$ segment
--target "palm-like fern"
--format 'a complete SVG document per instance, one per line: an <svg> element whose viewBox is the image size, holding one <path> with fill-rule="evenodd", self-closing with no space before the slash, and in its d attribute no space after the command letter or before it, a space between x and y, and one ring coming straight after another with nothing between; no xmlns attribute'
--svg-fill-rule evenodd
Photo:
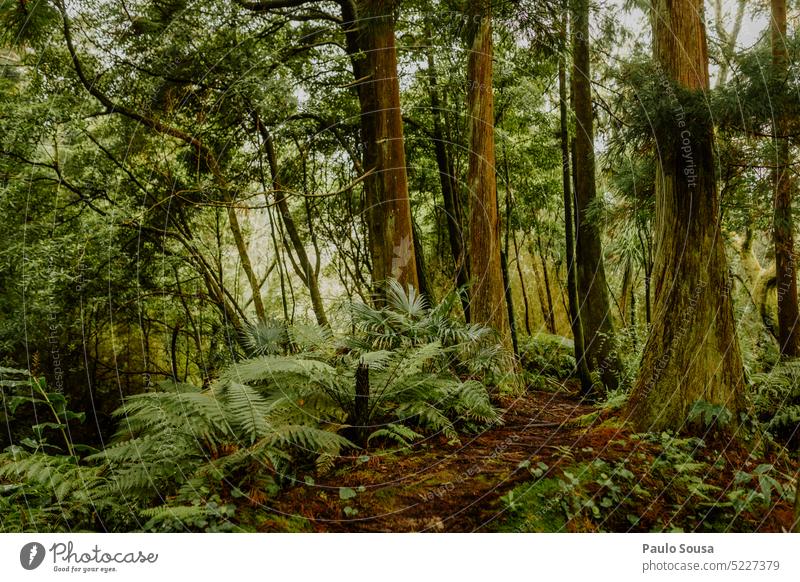
<svg viewBox="0 0 800 582"><path fill-rule="evenodd" d="M219 480L226 479L228 485L239 487L252 476L251 469L255 468L261 474L280 479L286 472L290 464L338 455L342 449L352 445L346 439L311 422L296 424L275 421L279 402L242 383L225 380L206 390L181 391L181 387L171 383L165 385L168 390L131 397L116 413L121 419L120 428L112 445L87 460L106 463L110 467L113 486L126 494L145 497L183 492L188 496L193 488L200 488L202 482L210 489L219 486ZM271 361L269 356L255 361Z"/></svg>
<svg viewBox="0 0 800 582"><path fill-rule="evenodd" d="M354 325L360 334L349 341L351 347L362 351L392 349L438 342L443 347L442 356L438 364L462 374L469 374L487 379L493 374L501 374L508 365L510 355L504 349L496 334L491 328L478 324L465 324L452 315L458 300L458 294L454 292L445 297L437 306L431 307L425 297L419 294L411 287L405 288L395 280L389 280L386 287L386 304L382 307L375 307L362 303L353 304L352 311Z"/></svg>

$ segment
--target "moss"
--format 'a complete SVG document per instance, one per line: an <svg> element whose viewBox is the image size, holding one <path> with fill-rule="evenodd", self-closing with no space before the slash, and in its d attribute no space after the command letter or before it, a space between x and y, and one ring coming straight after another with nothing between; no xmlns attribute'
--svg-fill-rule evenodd
<svg viewBox="0 0 800 582"><path fill-rule="evenodd" d="M528 483L520 485L502 498L508 517L500 527L498 531L523 533L532 532L540 533L565 531L567 522L564 512L561 506L562 486L558 478L546 478L539 480L532 484Z"/></svg>

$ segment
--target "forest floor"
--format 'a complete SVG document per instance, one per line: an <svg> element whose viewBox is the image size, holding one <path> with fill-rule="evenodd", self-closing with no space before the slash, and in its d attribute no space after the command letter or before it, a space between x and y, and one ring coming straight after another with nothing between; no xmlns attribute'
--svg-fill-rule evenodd
<svg viewBox="0 0 800 582"><path fill-rule="evenodd" d="M523 484L565 474L563 470L598 459L630 469L640 498L633 492L611 498L620 509L605 510L601 524L578 515L544 531L648 531L654 528L665 532L676 526L687 531L703 531L702 521L710 516L697 510L703 499L674 499L667 480L650 471L655 459L663 453L658 442L640 440L607 412L584 402L573 391L576 386L565 386L558 392L530 391L519 397L504 397L500 403L504 410L501 424L475 435L462 435L460 443L448 443L444 436L425 440L404 449L368 451L340 462L334 472L291 488L269 504L272 514L261 525L262 531L374 532L438 532L515 531L514 522L501 498ZM756 458L742 445L730 439L712 453L717 460L703 472L701 485L714 492L715 503L719 504L734 487L738 475L768 461ZM739 512L726 531L784 531L792 527L793 511L790 502L781 499L765 510ZM589 484L591 498L600 495L601 486ZM531 467L547 465L542 475L532 476ZM560 503L564 493L556 493L547 510ZM787 472L791 472L791 461L785 460Z"/></svg>

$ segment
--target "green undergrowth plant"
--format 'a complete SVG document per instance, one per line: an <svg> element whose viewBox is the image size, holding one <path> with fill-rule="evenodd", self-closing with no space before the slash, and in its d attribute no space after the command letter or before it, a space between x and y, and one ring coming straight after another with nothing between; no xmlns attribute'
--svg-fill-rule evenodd
<svg viewBox="0 0 800 582"><path fill-rule="evenodd" d="M795 448L800 439L800 380L800 360L787 360L779 363L768 372L759 373L751 375L754 411L757 419L771 436L780 443Z"/></svg>
<svg viewBox="0 0 800 582"><path fill-rule="evenodd" d="M727 466L724 455L707 449L706 442L696 437L682 437L664 433L631 435L625 443L630 452L626 456L606 458L600 453L590 460L571 459L565 464L513 489L501 499L505 517L501 530L525 532L586 531L747 531L759 523L760 517L780 499L790 501L795 497L790 475L783 474L770 464L764 463L737 467ZM595 452L588 448L581 451L583 457L591 457Z"/></svg>
<svg viewBox="0 0 800 582"><path fill-rule="evenodd" d="M572 340L561 336L544 333L539 333L519 339L519 352L520 362L527 384L539 389L547 389L547 378L562 380L570 378L574 375L576 365Z"/></svg>
<svg viewBox="0 0 800 582"><path fill-rule="evenodd" d="M115 413L119 428L103 450L78 452L67 438L65 451L50 450L45 443L30 442L10 448L0 459L0 507L4 512L23 497L30 500L28 514L19 513L10 529L91 529L163 531L224 531L256 528L253 509L263 505L285 485L299 481L298 474L326 473L344 451L387 444L406 446L426 435L442 435L450 442L458 441L460 432L473 431L499 422L499 415L490 398L490 385L502 376L505 354L488 328L460 323L451 315L458 297L452 296L433 308L414 290L389 281L385 303L379 307L354 305L351 334L337 335L329 329L306 325L288 326L266 323L248 330L251 356L230 366L207 388L169 381L160 383L156 390L128 397ZM60 430L59 422L45 428Z"/></svg>

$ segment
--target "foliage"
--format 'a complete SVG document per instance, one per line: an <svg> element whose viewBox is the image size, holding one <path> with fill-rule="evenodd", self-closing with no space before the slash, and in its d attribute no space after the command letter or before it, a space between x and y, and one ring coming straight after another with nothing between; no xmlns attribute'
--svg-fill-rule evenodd
<svg viewBox="0 0 800 582"><path fill-rule="evenodd" d="M544 333L539 333L521 338L519 342L520 361L524 370L533 375L540 376L552 376L559 379L566 379L572 377L575 372L575 364L573 341L567 338Z"/></svg>
<svg viewBox="0 0 800 582"><path fill-rule="evenodd" d="M336 338L323 330L311 333L308 325L289 332L295 352L287 355L264 356L236 363L221 377L224 382L237 382L251 386L270 403L270 422L277 424L319 424L345 431L354 423L370 429L363 442L383 437L404 444L419 438L418 429L443 433L449 440L457 440L457 429L481 426L495 422L498 417L482 379L498 377L504 355L488 327L461 324L451 315L457 299L454 293L433 308L412 288L404 289L394 280L388 282L386 304L378 308L357 302L352 308L354 335ZM359 368L366 370L369 390L362 413L357 388Z"/></svg>
<svg viewBox="0 0 800 582"><path fill-rule="evenodd" d="M499 416L477 374L495 366L484 343L494 338L484 327L459 325L448 316L451 306L430 308L414 291L395 286L386 306L377 309L358 304L352 312L359 335L336 338L330 331L302 326L280 333L254 332L251 347L259 356L232 364L209 388L202 389L186 383L162 382L158 390L128 397L115 413L119 429L104 449L82 458L74 455L47 454L47 441L24 441L34 452L13 446L0 459L0 482L4 482L3 512L24 495L29 505L6 527L56 529L129 526L132 515L144 531L229 531L247 526L236 521L241 504L260 505L303 470L327 471L344 450L355 447L348 435L364 445L390 441L405 447L427 432L442 433L449 441L458 441L458 432L497 423ZM22 378L4 380L4 387L30 387L36 380L23 371L3 369L4 374ZM370 387L365 408L358 405L357 374L365 368ZM482 366L468 365L466 357L487 358ZM368 432L352 431L355 420L362 423ZM62 503L72 508L68 513L56 511ZM52 395L45 401L56 415ZM11 409L18 405L18 395L9 401ZM115 498L125 499L125 505L115 505ZM461 379L455 371L471 375Z"/></svg>
<svg viewBox="0 0 800 582"><path fill-rule="evenodd" d="M516 487L500 500L509 514L501 530L522 532L587 531L703 531L736 531L736 522L748 514L758 514L773 506L777 497L792 501L793 493L790 489L791 476L780 474L772 464L761 463L750 472L740 469L735 470L728 486L720 480L725 461L721 454L711 456L703 440L695 437L678 437L665 433L660 435L644 434L630 436L629 444L634 447L628 456L611 460L600 452L589 461L574 461L554 471L536 475L534 480ZM584 453L594 454L594 450L586 449Z"/></svg>
<svg viewBox="0 0 800 582"><path fill-rule="evenodd" d="M758 420L763 424L767 431L776 437L784 444L789 444L791 438L796 439L800 425L800 360L788 360L778 363L770 372L752 374L754 411Z"/></svg>

